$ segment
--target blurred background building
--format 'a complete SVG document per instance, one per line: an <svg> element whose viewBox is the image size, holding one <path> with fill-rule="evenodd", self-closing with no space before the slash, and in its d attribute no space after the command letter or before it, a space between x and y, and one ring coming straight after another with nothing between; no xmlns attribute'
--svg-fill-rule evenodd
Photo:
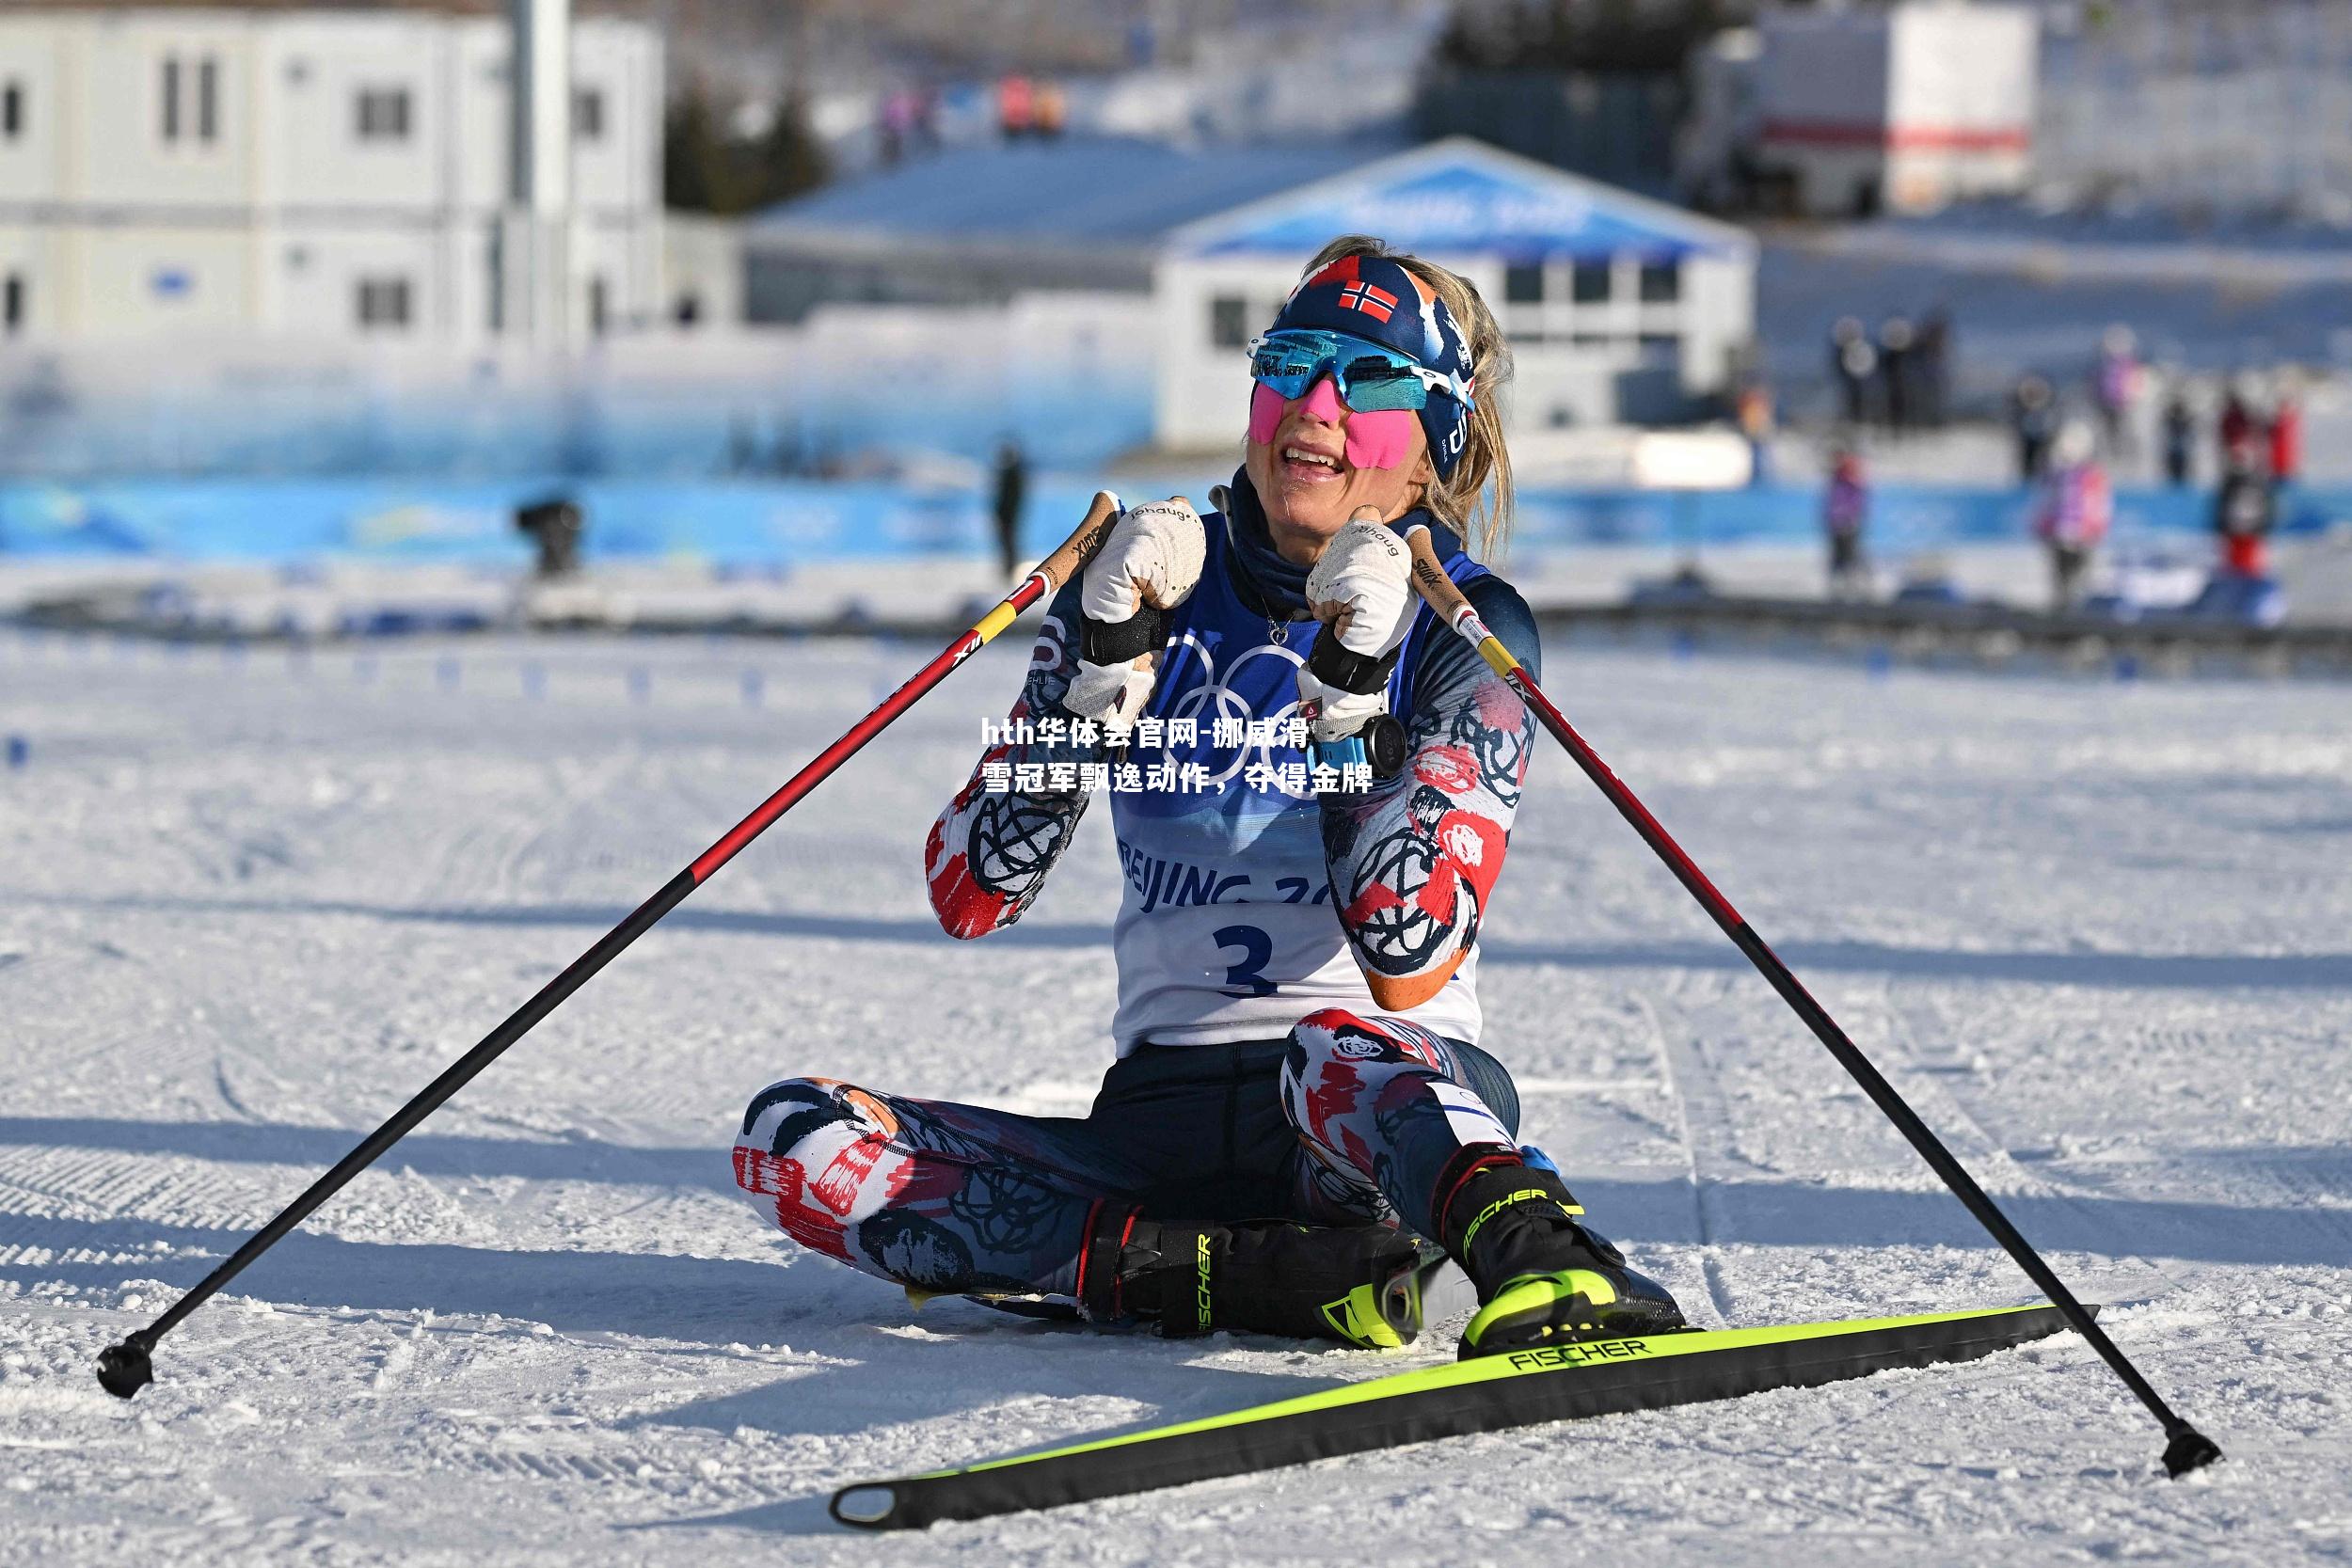
<svg viewBox="0 0 2352 1568"><path fill-rule="evenodd" d="M2036 127L2036 199L2046 208L2170 213L2208 221L2256 218L2341 227L2352 221L2352 8L2330 0L2111 0L2045 10Z"/></svg>
<svg viewBox="0 0 2352 1568"><path fill-rule="evenodd" d="M255 334L320 342L377 338L473 346L501 332L500 219L510 199L509 30L501 19L405 11L83 8L0 14L0 276L12 332L56 341ZM645 325L665 309L661 162L664 77L660 38L644 23L607 18L583 21L571 38L570 185L576 310L592 332Z"/></svg>
<svg viewBox="0 0 2352 1568"><path fill-rule="evenodd" d="M1371 233L1454 267L1495 306L1517 365L1508 403L1515 436L1570 426L1692 422L1728 396L1754 332L1756 242L1743 230L1462 138L1449 138L1188 223L1169 234L1152 283L1159 360L1154 430L1162 446L1178 451L1232 446L1232 410L1248 401L1245 345L1274 315L1298 277L1300 260L1338 233Z"/></svg>
<svg viewBox="0 0 2352 1568"><path fill-rule="evenodd" d="M2034 126L2037 22L2023 7L1912 0L1879 9L1767 13L1762 22L1753 159L1764 205L1790 211L1867 217L1881 211L1929 212L1967 198L2015 195L2027 186Z"/></svg>
<svg viewBox="0 0 2352 1568"><path fill-rule="evenodd" d="M1367 229L1462 268L1500 311L1520 369L1507 404L1533 541L1810 539L1831 467L1867 476L1879 556L2026 534L2035 476L2018 453L2087 420L2115 485L2118 539L2205 531L2211 484L2274 484L2281 532L2324 529L2352 426L2352 7L2317 0L469 0L215 6L69 0L0 12L0 549L268 551L267 531L357 553L515 549L503 515L514 499L597 486L587 549L776 562L981 546L991 472L1018 451L1035 505L1098 482L1200 488L1238 442L1245 343L1332 232ZM512 16L530 18L524 53L561 98L516 102ZM555 183L521 194L516 119Z"/></svg>

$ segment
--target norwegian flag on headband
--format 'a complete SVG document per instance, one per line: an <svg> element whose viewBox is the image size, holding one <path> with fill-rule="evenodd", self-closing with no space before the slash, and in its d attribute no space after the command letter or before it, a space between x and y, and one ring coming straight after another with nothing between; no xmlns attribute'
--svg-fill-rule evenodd
<svg viewBox="0 0 2352 1568"><path fill-rule="evenodd" d="M1420 416L1439 478L1449 477L1465 446L1473 366L1466 339L1450 311L1427 284L1391 258L1360 255L1343 257L1307 277L1293 292L1270 329L1312 329L1345 333L1400 351L1430 369L1456 377L1466 395L1461 399L1434 390Z"/></svg>
<svg viewBox="0 0 2352 1568"><path fill-rule="evenodd" d="M1342 309L1350 309L1364 311L1382 323L1390 320L1399 300L1396 296L1364 282L1359 281L1346 285L1342 289L1339 302Z"/></svg>

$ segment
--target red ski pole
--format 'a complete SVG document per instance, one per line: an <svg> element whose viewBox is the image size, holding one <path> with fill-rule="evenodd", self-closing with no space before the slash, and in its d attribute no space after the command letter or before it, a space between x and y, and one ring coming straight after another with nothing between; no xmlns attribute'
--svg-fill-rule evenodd
<svg viewBox="0 0 2352 1568"><path fill-rule="evenodd" d="M2217 1446L2172 1411L2035 1249L1828 1013L1545 695L1446 575L1424 527L1416 526L1408 535L1416 587L1439 618L1473 645L1492 670L1506 682L1598 788L1971 1212L2158 1420L2169 1439L2162 1461L2175 1478L2223 1457Z"/></svg>
<svg viewBox="0 0 2352 1568"><path fill-rule="evenodd" d="M1098 491L1083 523L1008 596L597 942L468 1053L458 1059L151 1323L101 1353L98 1379L110 1393L128 1400L152 1379L151 1350L158 1341L509 1048L950 673L1011 625L1023 610L1051 596L1097 551L1120 508L1113 494Z"/></svg>

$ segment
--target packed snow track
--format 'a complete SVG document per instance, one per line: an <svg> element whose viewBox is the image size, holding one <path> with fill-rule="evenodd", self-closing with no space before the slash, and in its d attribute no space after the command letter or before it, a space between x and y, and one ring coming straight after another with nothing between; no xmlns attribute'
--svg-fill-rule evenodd
<svg viewBox="0 0 2352 1568"><path fill-rule="evenodd" d="M2313 683L2169 683L1870 672L1855 664L1652 655L1571 641L1547 650L1548 690L2088 1299L2153 1382L2229 1451L2226 1465L2167 1483L2153 1423L2073 1336L1973 1364L1723 1404L1499 1433L903 1538L852 1539L824 1517L830 1489L1131 1424L1194 1417L1450 1355L1450 1333L1388 1357L1232 1337L1187 1342L1082 1333L904 1294L791 1246L734 1196L725 1157L744 1100L775 1077L806 1072L1058 1115L1082 1111L1106 1058L1117 872L1100 811L1023 927L977 944L946 940L925 908L920 841L1019 680L1017 635L961 672L155 1352L157 1384L126 1405L97 1387L96 1353L161 1311L297 1191L929 656L907 644L497 641L328 651L172 649L9 634L0 641L0 733L22 739L0 799L0 1560L11 1562L1469 1562L1974 1563L2340 1561L2352 1555L2352 689ZM1485 936L1487 1044L1519 1075L1529 1136L1553 1153L1595 1218L1708 1325L1873 1315L2027 1301L2032 1290L1561 753L1545 752Z"/></svg>

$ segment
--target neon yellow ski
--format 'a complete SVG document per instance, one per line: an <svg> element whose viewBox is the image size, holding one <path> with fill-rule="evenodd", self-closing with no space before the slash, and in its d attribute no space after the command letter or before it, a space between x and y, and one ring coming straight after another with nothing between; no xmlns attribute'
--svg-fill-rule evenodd
<svg viewBox="0 0 2352 1568"><path fill-rule="evenodd" d="M832 1499L834 1517L871 1528L907 1528L1085 1500L1400 1444L1518 1425L1724 1399L1772 1387L1812 1386L1887 1370L1972 1359L2062 1331L2067 1323L2056 1308L2044 1306L1568 1342L1375 1378L1220 1415L893 1481L846 1487Z"/></svg>

